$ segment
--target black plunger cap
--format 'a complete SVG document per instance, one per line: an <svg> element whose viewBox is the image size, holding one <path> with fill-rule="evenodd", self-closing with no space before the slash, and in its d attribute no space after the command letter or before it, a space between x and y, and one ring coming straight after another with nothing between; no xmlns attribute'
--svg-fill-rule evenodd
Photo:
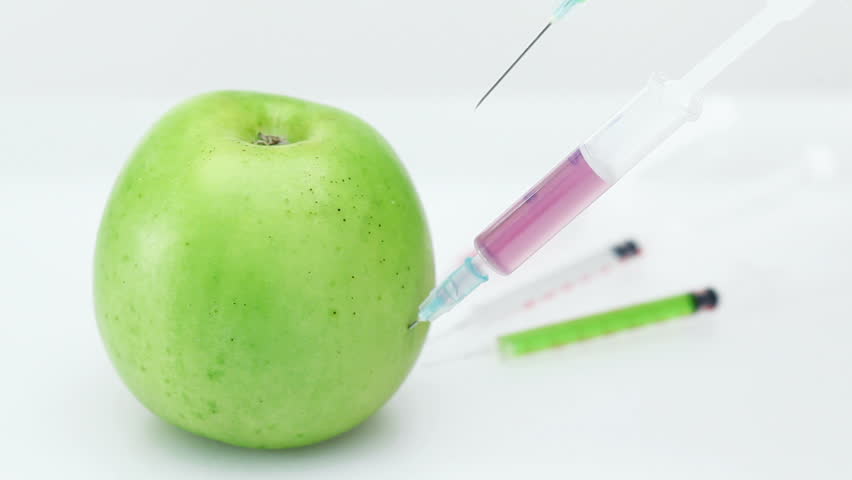
<svg viewBox="0 0 852 480"><path fill-rule="evenodd" d="M639 255L640 251L639 247L635 241L630 240L616 246L613 250L617 257L622 260L630 258Z"/></svg>
<svg viewBox="0 0 852 480"><path fill-rule="evenodd" d="M692 294L695 304L696 311L703 310L711 310L717 308L719 301L719 297L716 291L711 288L709 288L703 291Z"/></svg>

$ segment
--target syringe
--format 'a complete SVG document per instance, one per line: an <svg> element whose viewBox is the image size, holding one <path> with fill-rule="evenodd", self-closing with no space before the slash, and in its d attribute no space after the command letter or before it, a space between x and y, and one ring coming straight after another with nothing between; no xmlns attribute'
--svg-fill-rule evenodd
<svg viewBox="0 0 852 480"><path fill-rule="evenodd" d="M606 312L600 313L577 319L539 327L499 337L498 342L501 351L508 356L519 356L586 340L622 331L629 330L693 314L703 310L714 310L718 304L718 294L711 288L701 291L684 294Z"/></svg>
<svg viewBox="0 0 852 480"><path fill-rule="evenodd" d="M490 273L509 275L650 153L688 121L695 121L700 115L699 93L720 73L779 24L796 19L817 0L768 0L764 9L680 80L671 82L659 75L654 75L648 85L597 132L570 155L475 239L476 254L469 258L444 281L433 290L420 307L417 320L411 326L432 321L449 311L489 278Z"/></svg>
<svg viewBox="0 0 852 480"><path fill-rule="evenodd" d="M486 303L477 305L472 308L465 319L456 323L444 333L449 335L470 326L487 322L489 326L523 311L527 311L556 297L558 293L572 290L575 286L593 278L599 274L610 270L615 266L626 262L640 255L641 251L639 246L634 240L628 240L587 255L571 263L551 271L536 279L504 293L500 297ZM429 341L434 343L436 336Z"/></svg>

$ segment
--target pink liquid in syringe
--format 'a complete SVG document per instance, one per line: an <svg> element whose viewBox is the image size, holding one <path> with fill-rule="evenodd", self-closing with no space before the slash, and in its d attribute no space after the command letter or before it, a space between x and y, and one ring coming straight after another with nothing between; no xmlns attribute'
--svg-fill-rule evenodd
<svg viewBox="0 0 852 480"><path fill-rule="evenodd" d="M503 274L510 274L546 243L611 186L596 174L578 149L560 164L496 221L476 238L475 244L478 251L497 271Z"/></svg>

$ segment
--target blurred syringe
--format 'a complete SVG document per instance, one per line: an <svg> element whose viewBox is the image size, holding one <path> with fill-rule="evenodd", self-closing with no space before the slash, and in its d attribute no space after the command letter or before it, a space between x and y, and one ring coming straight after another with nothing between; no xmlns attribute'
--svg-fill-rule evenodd
<svg viewBox="0 0 852 480"><path fill-rule="evenodd" d="M796 18L817 0L769 0L762 11L679 81L669 81L660 76L654 76L648 86L602 128L570 155L474 240L477 254L469 258L429 295L420 307L418 318L411 326L434 320L452 309L494 273L509 275L650 153L688 121L697 119L700 114L699 96L707 85L730 64L779 24Z"/></svg>
<svg viewBox="0 0 852 480"><path fill-rule="evenodd" d="M701 291L679 295L606 312L596 314L572 320L502 336L498 340L500 350L505 354L513 356L523 355L640 327L680 317L691 315L699 311L716 309L718 302L718 294L712 288Z"/></svg>
<svg viewBox="0 0 852 480"><path fill-rule="evenodd" d="M496 299L489 302L479 304L471 308L464 320L456 323L442 333L441 337L479 323L485 322L493 324L500 320L533 308L540 303L553 299L560 293L569 291L577 285L638 256L641 252L639 245L634 240L628 240L593 253L571 263L547 273L542 276L503 294ZM439 336L435 336L430 341L434 342Z"/></svg>
<svg viewBox="0 0 852 480"><path fill-rule="evenodd" d="M602 312L499 336L495 344L493 337L477 348L469 349L427 362L424 366L434 367L468 360L474 357L494 355L500 353L509 357L521 356L545 350L563 346L659 323L681 317L689 316L704 310L714 310L720 301L716 290L709 288L704 290L691 292Z"/></svg>

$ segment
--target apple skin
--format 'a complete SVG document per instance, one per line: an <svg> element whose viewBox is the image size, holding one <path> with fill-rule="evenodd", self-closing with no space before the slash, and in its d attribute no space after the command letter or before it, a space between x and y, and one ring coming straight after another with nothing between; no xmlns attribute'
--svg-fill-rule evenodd
<svg viewBox="0 0 852 480"><path fill-rule="evenodd" d="M234 445L258 448L287 448L317 443L352 429L379 409L401 385L417 358L429 328L408 329L420 303L434 285L434 263L430 236L419 199L397 156L381 135L360 119L334 108L286 97L248 92L223 91L201 95L173 109L153 127L119 175L105 211L97 238L94 275L95 308L99 329L108 353L121 378L144 406L166 421L194 433ZM284 145L256 145L257 133L282 136L290 141Z"/></svg>

